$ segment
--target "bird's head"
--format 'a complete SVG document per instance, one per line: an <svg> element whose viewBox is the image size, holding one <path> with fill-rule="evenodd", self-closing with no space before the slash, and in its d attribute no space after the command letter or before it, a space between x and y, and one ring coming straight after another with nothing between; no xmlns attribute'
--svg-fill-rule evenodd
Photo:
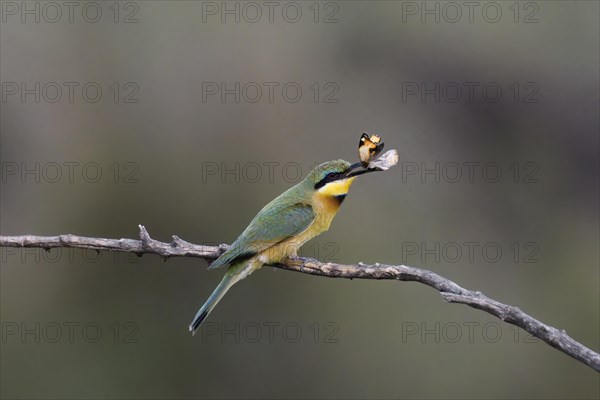
<svg viewBox="0 0 600 400"><path fill-rule="evenodd" d="M323 163L314 168L309 174L305 180L312 185L314 190L321 195L334 197L341 201L345 198L351 184L357 175L375 171L376 170L365 169L360 162L352 164L344 160L336 160Z"/></svg>

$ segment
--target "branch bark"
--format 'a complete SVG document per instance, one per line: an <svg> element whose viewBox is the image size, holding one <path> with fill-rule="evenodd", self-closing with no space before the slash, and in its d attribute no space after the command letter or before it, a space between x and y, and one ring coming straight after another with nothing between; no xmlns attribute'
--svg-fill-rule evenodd
<svg viewBox="0 0 600 400"><path fill-rule="evenodd" d="M272 267L320 276L335 278L360 279L392 279L402 281L415 281L431 287L438 291L445 300L451 303L458 303L482 310L510 324L517 326L562 352L600 372L600 355L568 336L564 330L559 330L540 321L525 313L518 308L494 300L477 291L468 290L450 280L430 271L403 265L367 264L346 265L307 258L299 258L285 261ZM139 225L141 239L111 239L84 237L71 235L49 236L0 236L0 247L31 247L49 250L56 247L90 249L136 253L139 257L147 253L159 255L166 261L169 257L195 257L210 261L217 259L228 247L225 243L217 246L191 244L174 235L170 243L161 242L151 238L144 226Z"/></svg>

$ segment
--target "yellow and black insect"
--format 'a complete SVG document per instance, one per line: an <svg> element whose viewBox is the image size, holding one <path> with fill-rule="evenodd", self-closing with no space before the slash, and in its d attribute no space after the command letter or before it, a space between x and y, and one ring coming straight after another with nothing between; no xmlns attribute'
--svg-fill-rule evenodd
<svg viewBox="0 0 600 400"><path fill-rule="evenodd" d="M359 157L362 164L366 169L369 165L369 164L382 150L385 144L382 142L380 137L374 134L370 136L369 134L363 133L360 139L358 148L359 152Z"/></svg>

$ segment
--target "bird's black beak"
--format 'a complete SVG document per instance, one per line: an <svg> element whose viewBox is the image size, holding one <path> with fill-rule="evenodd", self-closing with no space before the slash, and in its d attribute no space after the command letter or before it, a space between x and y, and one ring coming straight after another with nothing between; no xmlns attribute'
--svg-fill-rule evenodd
<svg viewBox="0 0 600 400"><path fill-rule="evenodd" d="M367 173L372 172L378 171L381 169L375 168L372 169L364 168L362 162L358 162L351 165L346 172L346 176L349 177L353 177ZM358 168L362 168L363 169L355 170Z"/></svg>

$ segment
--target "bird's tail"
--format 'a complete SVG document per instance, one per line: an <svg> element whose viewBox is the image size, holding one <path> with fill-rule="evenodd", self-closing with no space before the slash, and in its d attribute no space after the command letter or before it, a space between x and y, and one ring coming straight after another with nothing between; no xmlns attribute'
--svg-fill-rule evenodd
<svg viewBox="0 0 600 400"><path fill-rule="evenodd" d="M189 327L189 331L194 335L199 327L213 309L231 287L243 277L237 270L239 266L233 264L225 274L222 280L202 307L198 311Z"/></svg>

